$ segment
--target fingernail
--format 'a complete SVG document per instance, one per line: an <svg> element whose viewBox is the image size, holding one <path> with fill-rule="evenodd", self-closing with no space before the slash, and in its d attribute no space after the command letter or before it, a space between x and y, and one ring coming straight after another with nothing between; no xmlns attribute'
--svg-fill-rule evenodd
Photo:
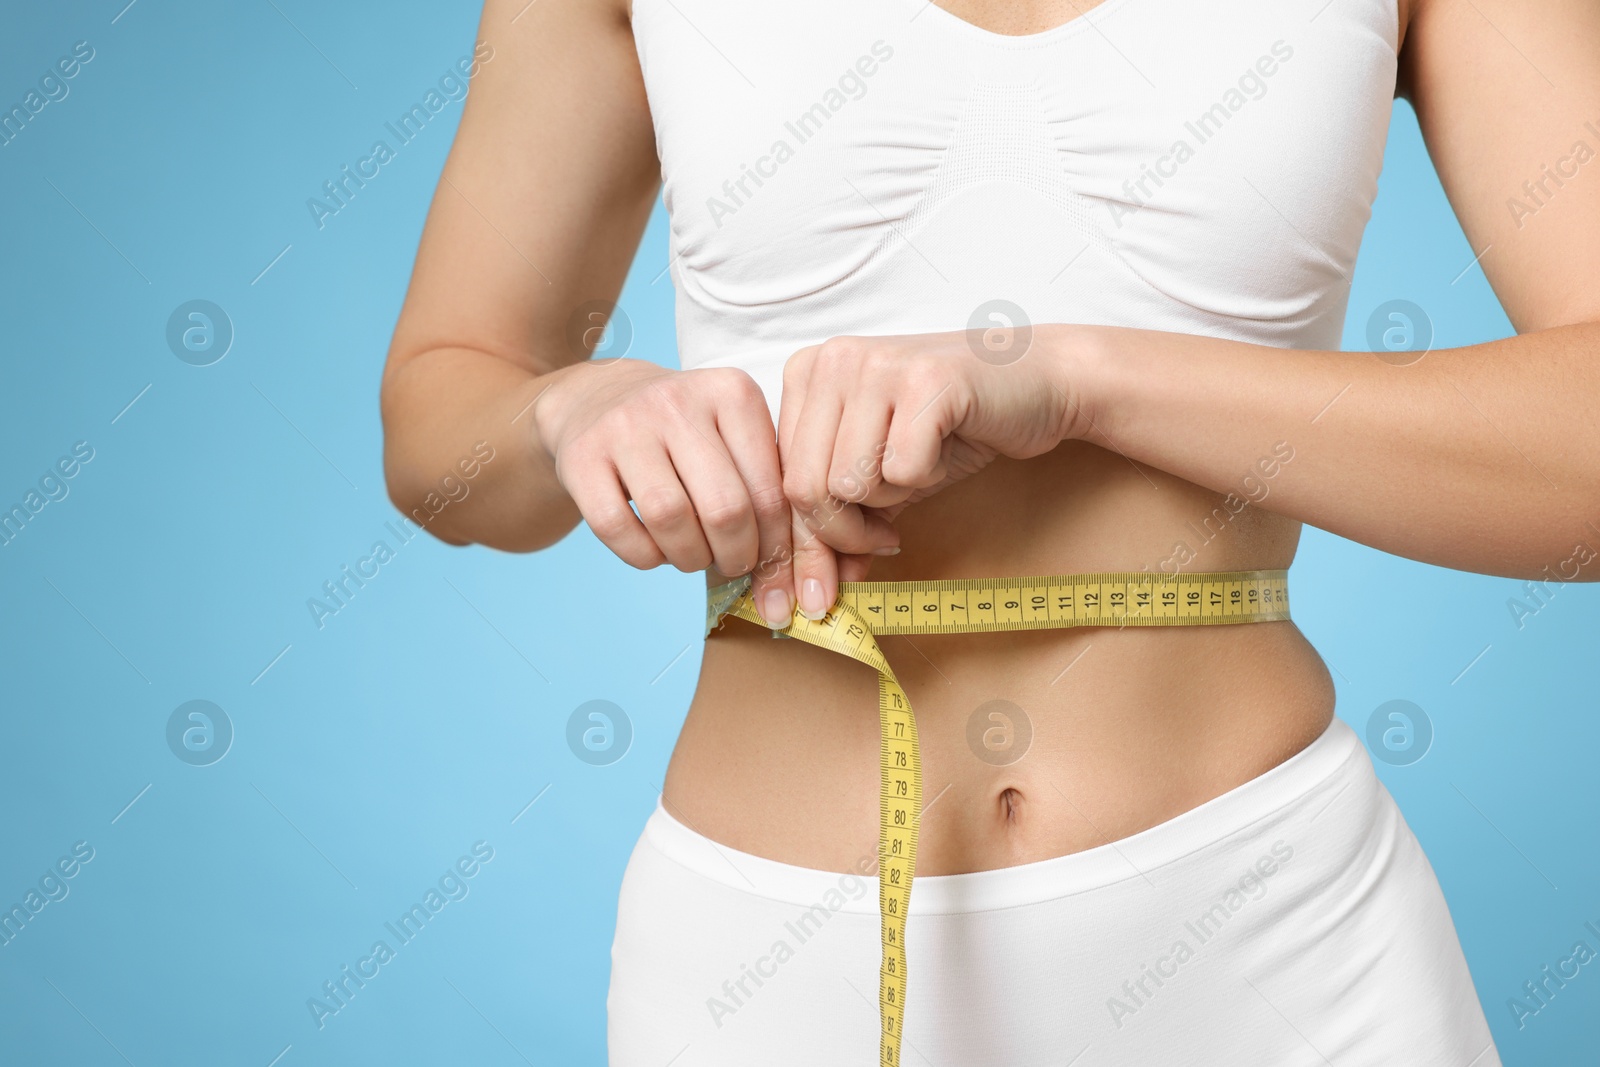
<svg viewBox="0 0 1600 1067"><path fill-rule="evenodd" d="M782 587L768 590L763 599L762 614L765 624L774 630L787 628L791 624L793 611L788 594Z"/></svg>
<svg viewBox="0 0 1600 1067"><path fill-rule="evenodd" d="M809 620L814 621L819 620L825 616L829 605L825 602L822 585L819 580L814 578L803 581L801 596L801 612Z"/></svg>
<svg viewBox="0 0 1600 1067"><path fill-rule="evenodd" d="M901 551L901 546L884 546L872 550L870 554L881 556L889 556L897 554Z"/></svg>

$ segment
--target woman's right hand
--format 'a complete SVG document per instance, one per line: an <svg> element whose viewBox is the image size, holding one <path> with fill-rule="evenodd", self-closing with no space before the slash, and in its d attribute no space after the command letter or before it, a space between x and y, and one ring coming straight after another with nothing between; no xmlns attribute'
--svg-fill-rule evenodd
<svg viewBox="0 0 1600 1067"><path fill-rule="evenodd" d="M551 457L558 479L598 538L628 564L644 570L668 563L687 573L713 568L729 578L752 573L754 603L769 627L784 628L793 618L792 508L784 495L775 428L761 390L748 373L732 367L675 371L638 359L578 363L551 373L533 409L536 439ZM896 541L891 527L885 522L871 528L874 543L860 546L862 553Z"/></svg>

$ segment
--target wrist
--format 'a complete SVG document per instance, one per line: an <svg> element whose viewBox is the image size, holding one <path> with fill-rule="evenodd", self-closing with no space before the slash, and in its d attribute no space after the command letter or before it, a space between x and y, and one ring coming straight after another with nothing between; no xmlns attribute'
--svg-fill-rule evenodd
<svg viewBox="0 0 1600 1067"><path fill-rule="evenodd" d="M528 384L533 396L525 409L531 422L531 442L538 452L553 465L558 444L560 427L564 424L567 412L563 387L576 365L572 365L540 376Z"/></svg>
<svg viewBox="0 0 1600 1067"><path fill-rule="evenodd" d="M1050 379L1063 409L1060 423L1062 440L1080 440L1110 448L1107 426L1115 410L1113 401L1117 384L1116 372L1122 364L1119 351L1122 331L1097 326L1077 324L1051 324L1040 328L1046 331L1044 348L1049 355Z"/></svg>
<svg viewBox="0 0 1600 1067"><path fill-rule="evenodd" d="M531 383L533 397L528 413L533 422L532 436L534 444L553 464L570 422L584 401L591 401L609 385L615 386L644 377L675 373L647 360L619 358L600 362L587 360L565 366L541 376Z"/></svg>

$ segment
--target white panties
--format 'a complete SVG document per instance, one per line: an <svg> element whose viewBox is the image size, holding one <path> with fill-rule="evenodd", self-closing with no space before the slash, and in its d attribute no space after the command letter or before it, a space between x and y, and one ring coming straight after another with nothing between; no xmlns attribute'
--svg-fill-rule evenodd
<svg viewBox="0 0 1600 1067"><path fill-rule="evenodd" d="M1280 766L1191 811L1129 838L1071 855L999 870L915 879L908 921L909 980L902 1061L909 1067L1074 1067L1271 1064L1275 1067L1498 1067L1499 1061L1435 873L1352 729L1336 717L1324 735ZM674 819L657 804L631 857L622 882L608 999L608 1042L611 1067L873 1067L878 1061L877 973L879 962L876 879L786 865L721 846Z"/></svg>

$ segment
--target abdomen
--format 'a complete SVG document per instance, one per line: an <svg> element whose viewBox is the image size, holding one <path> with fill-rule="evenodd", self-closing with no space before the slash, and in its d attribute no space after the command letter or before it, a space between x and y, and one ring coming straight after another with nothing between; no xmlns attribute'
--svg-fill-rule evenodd
<svg viewBox="0 0 1600 1067"><path fill-rule="evenodd" d="M1258 775L1310 744L1332 717L1334 693L1326 666L1292 622L1164 629L1100 628L882 638L879 642L915 708L921 741L925 808L918 873L937 874L1008 866L1089 848L1146 829ZM699 685L667 776L665 798L700 832L731 847L796 865L843 871L876 852L878 730L875 673L852 660L732 619L708 639ZM1292 471L1292 458L1255 470L1230 498L1089 445L1071 441L1034 460L997 462L900 515L902 554L875 562L869 581L1032 575L1116 570L1199 571L1288 568L1299 537L1299 524L1242 501L1270 502L1273 479Z"/></svg>

